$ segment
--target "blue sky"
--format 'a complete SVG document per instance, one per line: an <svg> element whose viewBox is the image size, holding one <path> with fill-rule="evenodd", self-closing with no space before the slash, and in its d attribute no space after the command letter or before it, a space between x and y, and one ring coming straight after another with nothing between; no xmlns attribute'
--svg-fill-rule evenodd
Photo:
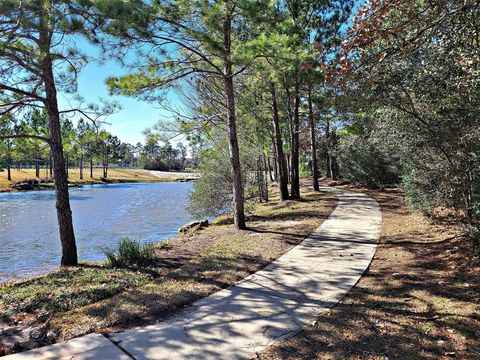
<svg viewBox="0 0 480 360"><path fill-rule="evenodd" d="M101 65L96 61L91 61L81 72L78 79L78 93L88 102L97 102L101 98L106 100L118 102L122 108L119 112L109 116L106 120L110 125L105 124L102 127L118 137L123 142L135 144L144 140L142 133L143 130L154 125L159 120L169 116L166 112L154 104L145 102L131 97L115 96L109 96L105 81L109 76L116 75L121 75L127 72L122 66L113 60ZM76 45L83 53L97 58L98 50L84 40L79 40ZM60 97L59 102L60 108L70 108L66 100Z"/></svg>

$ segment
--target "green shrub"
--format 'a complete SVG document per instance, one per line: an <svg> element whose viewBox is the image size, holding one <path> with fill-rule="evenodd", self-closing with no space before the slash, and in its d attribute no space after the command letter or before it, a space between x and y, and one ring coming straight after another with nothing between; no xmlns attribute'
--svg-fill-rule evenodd
<svg viewBox="0 0 480 360"><path fill-rule="evenodd" d="M342 177L346 180L362 184L368 187L380 187L399 183L400 179L401 169L400 162L394 152L388 145L378 141L364 134L345 134L340 137L337 158Z"/></svg>
<svg viewBox="0 0 480 360"><path fill-rule="evenodd" d="M112 267L144 266L150 265L155 257L154 247L150 244L142 244L137 240L126 238L121 238L116 248L105 246L102 249L109 262Z"/></svg>
<svg viewBox="0 0 480 360"><path fill-rule="evenodd" d="M465 229L465 232L468 238L473 242L475 246L480 246L480 224L475 224L477 225L467 225Z"/></svg>
<svg viewBox="0 0 480 360"><path fill-rule="evenodd" d="M221 149L209 149L201 152L201 157L199 166L199 170L202 175L198 180L194 182L194 187L189 197L190 203L188 211L197 218L215 217L228 212L232 211L232 179L230 163L230 159L227 150L228 146L226 145ZM256 186L254 173L256 169L255 150L251 145L250 148L244 149L241 154L241 162L242 166L244 191L246 200L255 197ZM244 205L248 209L249 205L248 202ZM252 151L253 155L247 152Z"/></svg>
<svg viewBox="0 0 480 360"><path fill-rule="evenodd" d="M300 158L299 167L299 171L300 177L308 177L312 176L312 164L311 159L305 156L301 156Z"/></svg>

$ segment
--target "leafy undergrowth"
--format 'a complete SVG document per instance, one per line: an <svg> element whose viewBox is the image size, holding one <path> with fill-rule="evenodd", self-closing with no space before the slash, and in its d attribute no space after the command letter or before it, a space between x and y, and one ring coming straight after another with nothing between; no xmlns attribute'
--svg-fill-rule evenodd
<svg viewBox="0 0 480 360"><path fill-rule="evenodd" d="M480 359L480 270L479 247L462 235L459 226L447 219L429 219L420 214L412 213L404 206L402 193L397 190L390 189L385 191L367 191L382 205L383 221L381 240L374 259L366 273L341 303L319 317L314 325L285 341L258 355L262 360L283 359L445 359L451 358L466 359ZM359 191L364 190L350 186L345 187Z"/></svg>
<svg viewBox="0 0 480 360"><path fill-rule="evenodd" d="M299 243L326 219L336 206L336 198L330 194L315 193L303 187L303 200L280 202L273 195L273 200L267 204L257 204L248 220L249 230L237 231L226 220L190 235L172 239L155 247L156 256L154 262L148 267L125 269L113 269L97 264L83 266L77 269L66 269L41 277L0 287L0 355L67 339L93 332L113 331L128 327L150 323L169 315L200 298L208 295L234 283L251 273L260 269Z"/></svg>

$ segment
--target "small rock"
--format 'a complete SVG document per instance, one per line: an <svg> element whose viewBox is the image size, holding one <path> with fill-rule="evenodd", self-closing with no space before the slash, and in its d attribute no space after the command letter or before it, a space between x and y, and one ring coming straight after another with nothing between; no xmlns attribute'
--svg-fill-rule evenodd
<svg viewBox="0 0 480 360"><path fill-rule="evenodd" d="M209 225L209 221L207 220L203 221L194 221L184 225L179 228L178 232L181 234L183 234L188 232L191 230L197 230L208 226Z"/></svg>
<svg viewBox="0 0 480 360"><path fill-rule="evenodd" d="M454 330L452 329L447 329L447 332L452 333L454 333Z"/></svg>
<svg viewBox="0 0 480 360"><path fill-rule="evenodd" d="M26 340L26 341L17 342L16 347L18 347L22 350L30 350L35 348L38 347L38 342L30 340Z"/></svg>
<svg viewBox="0 0 480 360"><path fill-rule="evenodd" d="M34 328L30 332L30 339L34 340L35 341L39 341L46 337L46 327L45 325Z"/></svg>
<svg viewBox="0 0 480 360"><path fill-rule="evenodd" d="M46 340L49 341L54 340L57 336L57 335L53 330L49 330L46 334Z"/></svg>

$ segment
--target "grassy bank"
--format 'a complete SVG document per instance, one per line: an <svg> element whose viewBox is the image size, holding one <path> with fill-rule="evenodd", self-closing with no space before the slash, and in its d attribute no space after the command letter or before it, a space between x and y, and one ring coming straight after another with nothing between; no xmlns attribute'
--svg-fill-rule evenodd
<svg viewBox="0 0 480 360"><path fill-rule="evenodd" d="M71 338L93 332L113 331L128 327L150 323L169 315L200 298L206 296L238 281L247 275L260 269L299 243L327 218L337 204L334 195L315 193L304 188L303 200L280 202L275 198L267 204L256 204L249 217L248 231L237 231L225 220L198 232L169 240L155 249L156 255L154 262L147 268L113 269L97 264L85 265L75 269L64 269L39 278L18 282L0 287L0 354L30 348Z"/></svg>
<svg viewBox="0 0 480 360"><path fill-rule="evenodd" d="M162 179L152 175L149 171L141 169L109 169L108 174L108 180L112 182L148 182L171 181L176 179ZM13 184L35 178L35 169L20 169L22 170L11 169L12 181L7 181L7 171L0 172L0 192L13 191L13 190L10 186ZM90 184L105 183L102 179L103 174L102 169L94 169L93 178L90 178L90 169L84 169L84 179L80 180L80 173L79 169L69 169L69 182L75 184ZM40 173L40 179L44 182L51 182L51 180L43 169Z"/></svg>
<svg viewBox="0 0 480 360"><path fill-rule="evenodd" d="M472 242L461 235L461 228L447 218L439 219L430 219L420 214L412 213L404 206L402 193L397 190L388 190L384 192L368 191L382 206L383 222L380 243L369 269L341 303L319 317L315 325L307 328L296 336L260 354L258 358L265 360L281 359L480 359L480 269L479 250ZM366 191L362 189L348 186L355 191Z"/></svg>

